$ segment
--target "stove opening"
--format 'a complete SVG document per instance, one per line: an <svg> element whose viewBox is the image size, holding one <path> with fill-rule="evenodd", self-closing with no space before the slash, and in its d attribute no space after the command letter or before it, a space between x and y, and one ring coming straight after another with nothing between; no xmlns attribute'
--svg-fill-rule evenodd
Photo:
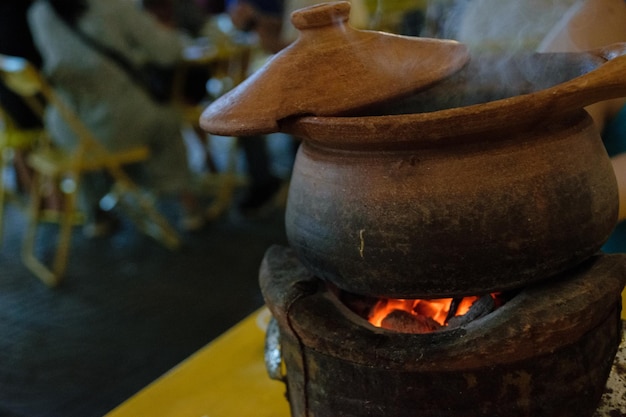
<svg viewBox="0 0 626 417"><path fill-rule="evenodd" d="M341 299L351 310L377 327L404 333L422 334L460 327L489 314L502 306L514 296L510 293L493 293L480 296L471 296L454 298L432 299L403 299L381 298L375 299L342 292Z"/></svg>

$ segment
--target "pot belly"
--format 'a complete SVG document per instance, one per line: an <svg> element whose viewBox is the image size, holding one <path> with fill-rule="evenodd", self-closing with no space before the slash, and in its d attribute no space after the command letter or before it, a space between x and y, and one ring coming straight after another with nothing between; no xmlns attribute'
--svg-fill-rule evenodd
<svg viewBox="0 0 626 417"><path fill-rule="evenodd" d="M303 263L321 278L329 280L341 288L358 294L394 297L446 297L462 294L468 295L522 287L532 282L552 276L579 263L599 250L616 224L618 206L617 187L611 165L600 139L585 116L574 122L553 123L538 130L512 134L496 140L470 138L466 141L419 149L367 151L322 149L306 142L302 145L294 167L286 214L287 238Z"/></svg>

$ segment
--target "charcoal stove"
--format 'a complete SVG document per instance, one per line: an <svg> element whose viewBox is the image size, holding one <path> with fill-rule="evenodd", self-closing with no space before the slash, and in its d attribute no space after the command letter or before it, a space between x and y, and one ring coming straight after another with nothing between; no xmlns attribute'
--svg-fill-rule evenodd
<svg viewBox="0 0 626 417"><path fill-rule="evenodd" d="M342 301L341 291L317 278L301 264L291 248L276 246L267 251L260 272L261 288L275 321L268 331L267 349L269 374L285 383L293 416L361 416L428 417L524 416L577 417L592 416L602 395L621 337L621 292L626 280L626 257L621 255L598 255L547 283L535 284L521 290L495 311L460 328L424 334L410 334L375 327ZM281 359L277 360L276 347L280 345Z"/></svg>

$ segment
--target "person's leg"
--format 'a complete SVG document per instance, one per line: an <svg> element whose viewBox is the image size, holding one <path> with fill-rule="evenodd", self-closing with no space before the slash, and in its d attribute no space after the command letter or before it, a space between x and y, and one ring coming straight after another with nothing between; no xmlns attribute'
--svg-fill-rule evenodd
<svg viewBox="0 0 626 417"><path fill-rule="evenodd" d="M244 212L258 209L262 207L271 200L281 187L282 181L272 173L270 157L267 148L265 137L261 136L239 137L239 143L243 150L246 158L250 183L248 190L239 204L239 209Z"/></svg>
<svg viewBox="0 0 626 417"><path fill-rule="evenodd" d="M105 194L110 191L112 185L112 181L108 175L103 172L90 172L83 174L81 181L81 185L79 189L78 203L85 215L85 223L83 227L83 234L89 238L98 238L110 236L118 229L120 222L116 215L110 211L105 209L100 206L100 201Z"/></svg>
<svg viewBox="0 0 626 417"><path fill-rule="evenodd" d="M261 136L248 136L239 138L239 143L245 154L251 185L254 186L264 184L272 180L273 176L271 172L269 154L267 150L265 137Z"/></svg>

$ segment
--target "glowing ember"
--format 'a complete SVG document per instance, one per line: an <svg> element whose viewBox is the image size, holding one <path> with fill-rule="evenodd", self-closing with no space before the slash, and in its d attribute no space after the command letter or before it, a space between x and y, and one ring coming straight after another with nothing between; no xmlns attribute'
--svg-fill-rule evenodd
<svg viewBox="0 0 626 417"><path fill-rule="evenodd" d="M385 325L385 319L389 317L398 316L396 313L403 312L405 317L408 314L421 321L428 320L432 320L440 326L447 326L449 318L465 315L480 297L474 296L457 299L450 298L442 299L382 299L377 302L371 310L368 319L370 323L377 327L389 327ZM499 294L491 294L491 298L497 303Z"/></svg>

